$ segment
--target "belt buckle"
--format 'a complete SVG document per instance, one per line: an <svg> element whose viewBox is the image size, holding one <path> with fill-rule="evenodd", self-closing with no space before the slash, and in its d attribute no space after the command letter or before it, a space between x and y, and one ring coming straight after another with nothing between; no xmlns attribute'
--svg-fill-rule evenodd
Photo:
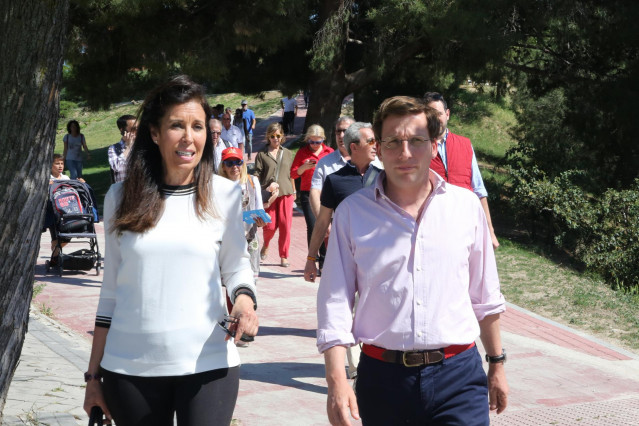
<svg viewBox="0 0 639 426"><path fill-rule="evenodd" d="M423 360L423 356L421 362L414 364L409 364L407 361L407 355L415 353L421 353L418 351L407 351L402 353L402 361L404 366L409 367L415 367L420 366L424 364Z"/></svg>

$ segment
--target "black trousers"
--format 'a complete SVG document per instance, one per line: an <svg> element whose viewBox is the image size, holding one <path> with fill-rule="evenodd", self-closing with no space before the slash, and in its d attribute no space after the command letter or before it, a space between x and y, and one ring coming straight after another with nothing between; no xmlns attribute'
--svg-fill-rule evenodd
<svg viewBox="0 0 639 426"><path fill-rule="evenodd" d="M294 110L289 112L284 112L283 117L283 129L285 134L290 134L294 133L294 124L295 114Z"/></svg>
<svg viewBox="0 0 639 426"><path fill-rule="evenodd" d="M310 191L300 191L300 206L303 212L305 218L307 229L307 248L309 244L310 246L310 242L315 224L316 219L312 211L310 200ZM320 247L318 259L319 266L320 270L323 266L326 250L324 243Z"/></svg>
<svg viewBox="0 0 639 426"><path fill-rule="evenodd" d="M218 369L200 373L181 376L155 377L144 377L119 374L102 369L103 379L103 390L106 402L115 422L119 426L140 425L151 425L172 426L175 413L178 426L210 425L215 426L228 426L231 422L239 387L239 366L237 367Z"/></svg>

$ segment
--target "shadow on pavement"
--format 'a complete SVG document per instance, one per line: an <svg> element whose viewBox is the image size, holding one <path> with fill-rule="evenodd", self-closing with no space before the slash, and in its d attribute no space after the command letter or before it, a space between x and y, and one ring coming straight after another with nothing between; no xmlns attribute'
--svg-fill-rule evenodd
<svg viewBox="0 0 639 426"><path fill-rule="evenodd" d="M325 370L323 364L317 364L290 362L276 362L274 363L250 363L241 365L240 374L240 380L255 381L274 384L316 393L327 395L327 387L303 382L297 379L310 378L325 378Z"/></svg>
<svg viewBox="0 0 639 426"><path fill-rule="evenodd" d="M286 335L302 337L316 338L316 330L314 329L311 330L307 329L294 328L284 327L278 327L260 326L258 336L281 336Z"/></svg>

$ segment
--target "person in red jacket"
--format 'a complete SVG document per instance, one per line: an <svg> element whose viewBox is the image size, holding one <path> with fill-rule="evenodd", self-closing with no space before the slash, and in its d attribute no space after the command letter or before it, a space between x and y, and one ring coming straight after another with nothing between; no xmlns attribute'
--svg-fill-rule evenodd
<svg viewBox="0 0 639 426"><path fill-rule="evenodd" d="M474 192L479 198L489 226L493 247L497 248L499 243L494 231L488 204L487 194L470 139L450 132L447 126L450 115L450 111L443 96L436 92L426 92L423 97L428 106L438 111L442 130L437 139L437 145L438 155L432 160L430 168L440 175L444 180L452 184L466 188Z"/></svg>
<svg viewBox="0 0 639 426"><path fill-rule="evenodd" d="M314 170L317 163L320 159L334 151L333 149L325 145L325 134L324 129L319 125L315 124L308 127L304 140L305 145L299 149L293 161L291 169L291 179L301 178L300 193L300 202L307 226L307 244L310 244L310 240L312 235L316 217L311 210L310 196L311 182ZM320 251L320 257L323 262L323 257L325 253L325 249L323 245Z"/></svg>

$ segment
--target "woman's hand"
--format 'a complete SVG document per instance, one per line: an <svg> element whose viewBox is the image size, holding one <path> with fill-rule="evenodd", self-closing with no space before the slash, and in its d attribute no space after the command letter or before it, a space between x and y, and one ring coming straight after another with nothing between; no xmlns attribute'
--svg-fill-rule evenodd
<svg viewBox="0 0 639 426"><path fill-rule="evenodd" d="M266 223L262 218L256 217L254 220L256 224L258 227L262 227L266 226Z"/></svg>
<svg viewBox="0 0 639 426"><path fill-rule="evenodd" d="M238 343L244 333L249 336L253 336L257 335L259 325L259 321L256 313L254 309L254 304L252 298L245 294L241 294L236 297L230 316L234 317L238 319L237 323L232 323L228 326L230 331L235 331L235 337L234 342ZM227 340L231 337L227 334L226 339Z"/></svg>
<svg viewBox="0 0 639 426"><path fill-rule="evenodd" d="M279 185L277 182L273 182L265 189L268 191L272 193L279 190Z"/></svg>
<svg viewBox="0 0 639 426"><path fill-rule="evenodd" d="M99 406L103 411L108 420L112 422L112 418L105 401L102 390L102 385L100 381L96 379L88 381L85 391L85 398L83 407L89 418L91 414L91 409L95 406Z"/></svg>

